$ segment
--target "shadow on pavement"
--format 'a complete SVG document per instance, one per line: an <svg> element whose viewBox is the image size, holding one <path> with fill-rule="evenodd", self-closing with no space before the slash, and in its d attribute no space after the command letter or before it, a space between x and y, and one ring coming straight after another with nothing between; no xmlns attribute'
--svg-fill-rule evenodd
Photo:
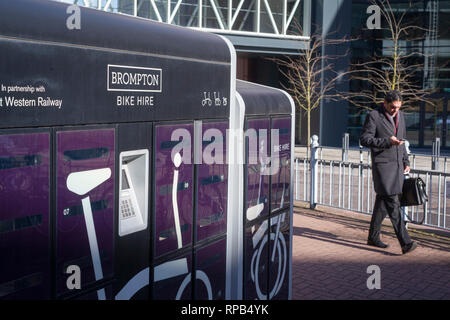
<svg viewBox="0 0 450 320"><path fill-rule="evenodd" d="M421 246L444 251L450 252L450 240L449 233L443 230L419 227L413 224L409 224L409 232L412 239L419 242L417 243ZM371 221L356 217L349 217L341 215L329 213L322 210L313 211L309 209L299 206L294 206L294 214L335 223L350 228L355 228L368 233L370 222ZM348 240L340 239L335 235L317 230L313 230L309 229L309 235L318 237L320 241L320 237L327 238L330 242L332 238L337 243L345 244L343 243L347 242L362 245L360 248L370 250L365 243L366 239L361 239L361 242L352 242ZM390 224L389 218L386 218L383 224L381 234L387 236L391 236L395 237L392 226ZM368 218L368 215L360 214ZM375 250L379 252L383 251Z"/></svg>
<svg viewBox="0 0 450 320"><path fill-rule="evenodd" d="M390 256L398 256L401 254L395 254L388 252L381 249L377 249L374 247L369 246L363 242L352 241L340 238L336 235L328 232L324 232L307 228L297 227L293 227L293 236L299 236L306 237L315 240L324 241L356 249L365 250L373 252L380 253Z"/></svg>

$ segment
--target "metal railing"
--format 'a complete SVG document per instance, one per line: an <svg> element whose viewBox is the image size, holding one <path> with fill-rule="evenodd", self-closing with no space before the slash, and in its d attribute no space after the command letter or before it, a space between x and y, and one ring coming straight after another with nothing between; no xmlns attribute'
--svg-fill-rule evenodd
<svg viewBox="0 0 450 320"><path fill-rule="evenodd" d="M311 158L296 158L294 166L294 200L310 202L312 209L318 204L367 214L371 214L375 198L375 193L373 187L370 155L367 161L354 162L337 160L326 160L320 158L320 147L316 145L311 147ZM450 173L433 170L416 169L413 162L410 177L421 177L426 184L429 201L423 206L405 208L410 217L415 221L419 221L424 218L424 225L450 230L450 216L447 212L447 192L450 197ZM446 170L446 160L442 169Z"/></svg>

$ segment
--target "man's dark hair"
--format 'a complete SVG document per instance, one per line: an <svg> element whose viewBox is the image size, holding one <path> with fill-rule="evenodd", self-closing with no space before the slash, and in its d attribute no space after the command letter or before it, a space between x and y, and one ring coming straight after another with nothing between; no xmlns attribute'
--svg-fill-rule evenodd
<svg viewBox="0 0 450 320"><path fill-rule="evenodd" d="M384 101L388 103L391 103L395 101L403 101L402 98L401 93L397 90L393 90L388 92L387 92L385 96Z"/></svg>

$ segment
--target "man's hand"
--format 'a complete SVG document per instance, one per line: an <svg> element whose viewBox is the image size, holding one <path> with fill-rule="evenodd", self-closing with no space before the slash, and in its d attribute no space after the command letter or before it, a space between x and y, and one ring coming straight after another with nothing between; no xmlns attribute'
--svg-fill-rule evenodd
<svg viewBox="0 0 450 320"><path fill-rule="evenodd" d="M394 136L391 136L390 139L391 145L398 146L403 144L405 142L403 141L398 139Z"/></svg>
<svg viewBox="0 0 450 320"><path fill-rule="evenodd" d="M406 174L410 172L410 166L406 166L404 169L404 174Z"/></svg>

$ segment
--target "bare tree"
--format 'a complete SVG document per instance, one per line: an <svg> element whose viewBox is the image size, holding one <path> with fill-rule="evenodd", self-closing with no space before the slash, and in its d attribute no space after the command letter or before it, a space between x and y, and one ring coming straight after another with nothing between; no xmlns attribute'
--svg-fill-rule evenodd
<svg viewBox="0 0 450 320"><path fill-rule="evenodd" d="M417 44L425 40L426 34L431 31L420 26L410 16L407 22L405 18L413 6L410 0L408 9L402 11L393 9L389 0L371 0L372 4L380 7L382 17L386 25L382 30L385 35L381 40L384 46L382 55L377 54L362 62L352 63L349 72L350 80L365 82L369 85L359 90L342 94L342 97L361 110L370 109L383 102L385 93L391 90L400 90L404 99L403 104L406 109L412 109L421 101L434 105L427 97L433 89L423 87L422 80L418 75L424 68L423 59L426 55ZM406 43L411 44L406 48Z"/></svg>
<svg viewBox="0 0 450 320"><path fill-rule="evenodd" d="M316 30L316 32L310 36L308 48L295 56L285 56L281 58L269 58L278 64L280 72L285 76L288 81L289 85L281 84L285 90L289 92L295 101L297 107L305 112L307 119L307 144L309 143L311 135L311 112L320 106L321 100L335 100L342 99L341 95L335 92L336 85L344 75L342 74L336 74L334 70L334 64L336 60L347 55L348 52L342 55L322 55L322 51L325 46L341 44L351 40L343 39L328 39L323 36L321 30ZM303 34L301 26L297 23L295 28L299 34ZM324 79L324 75L329 77Z"/></svg>

